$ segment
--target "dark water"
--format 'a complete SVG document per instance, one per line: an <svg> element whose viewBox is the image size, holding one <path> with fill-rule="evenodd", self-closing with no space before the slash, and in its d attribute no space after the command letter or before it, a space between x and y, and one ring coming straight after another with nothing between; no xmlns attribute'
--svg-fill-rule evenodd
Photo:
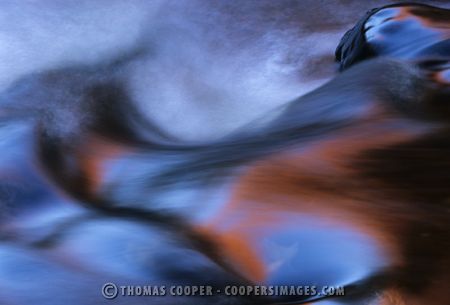
<svg viewBox="0 0 450 305"><path fill-rule="evenodd" d="M448 11L409 7L383 9L362 25L371 51L359 52L340 74L333 53L342 35L362 18L368 9L385 4L381 1L321 1L171 2L121 1L41 2L1 3L0 56L0 205L0 304L304 304L448 304L450 187L448 106L450 17ZM215 292L210 296L119 296L111 301L101 296L104 283L161 287L207 285ZM226 288L253 285L271 286L345 287L344 296L304 294L269 296L226 295ZM355 51L356 41L349 39L348 51ZM432 1L444 7L447 2Z"/></svg>

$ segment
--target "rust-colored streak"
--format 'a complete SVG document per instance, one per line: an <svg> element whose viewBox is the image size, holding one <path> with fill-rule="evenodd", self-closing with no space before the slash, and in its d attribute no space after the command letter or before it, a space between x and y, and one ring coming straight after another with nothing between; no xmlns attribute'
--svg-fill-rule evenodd
<svg viewBox="0 0 450 305"><path fill-rule="evenodd" d="M412 16L411 15L410 7L400 7L395 9L398 12L396 16L393 17L389 20L393 20L398 21L404 20Z"/></svg>
<svg viewBox="0 0 450 305"><path fill-rule="evenodd" d="M389 19L393 21L400 21L415 20L423 26L429 28L438 29L449 35L448 30L450 30L450 11L445 11L441 9L437 10L432 8L429 8L410 6L396 8L395 10L398 11L397 15Z"/></svg>
<svg viewBox="0 0 450 305"><path fill-rule="evenodd" d="M216 231L211 227L205 227L197 228L197 231L211 240L215 245L219 246L221 256L224 258L225 263L229 265L233 273L237 273L255 283L263 283L266 277L266 272L265 267L258 254L248 241L247 237L243 235L239 230L233 230L224 232Z"/></svg>
<svg viewBox="0 0 450 305"><path fill-rule="evenodd" d="M221 252L235 269L248 279L257 282L263 281L268 271L262 260L259 245L266 229L281 229L287 225L285 215L316 215L331 226L348 225L375 239L390 256L392 264L402 264L402 260L396 248L395 233L400 234L404 224L393 216L379 204L376 198L382 196L366 185L367 181L360 181L353 176L354 170L348 161L352 159L365 149L381 147L407 140L418 134L403 129L386 131L375 126L360 127L357 133L346 132L341 135L313 146L305 152L291 151L281 153L255 163L238 180L231 200L220 213L207 224L205 228L217 243Z"/></svg>
<svg viewBox="0 0 450 305"><path fill-rule="evenodd" d="M408 14L415 16L424 26L428 27L445 29L450 30L450 10L446 10L433 8L429 8L425 9L421 7L410 6L412 7L407 7Z"/></svg>
<svg viewBox="0 0 450 305"><path fill-rule="evenodd" d="M78 148L75 153L77 157L82 175L87 182L86 188L89 194L96 194L102 185L105 171L104 163L109 160L116 158L130 151L130 148L97 135L90 135Z"/></svg>
<svg viewBox="0 0 450 305"><path fill-rule="evenodd" d="M447 70L439 71L437 72L432 74L431 77L432 80L439 84L447 87L450 86L450 69L445 69Z"/></svg>

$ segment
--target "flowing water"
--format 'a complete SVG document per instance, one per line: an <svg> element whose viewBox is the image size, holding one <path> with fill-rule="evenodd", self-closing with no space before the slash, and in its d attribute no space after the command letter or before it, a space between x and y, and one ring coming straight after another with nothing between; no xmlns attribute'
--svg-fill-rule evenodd
<svg viewBox="0 0 450 305"><path fill-rule="evenodd" d="M379 101L412 102L429 92L414 69L395 62L373 61L340 74L333 53L343 35L370 9L394 2L373 0L184 1L4 1L0 3L0 228L0 305L140 304L302 304L309 301L323 304L445 304L448 297L448 197L448 128L442 121L420 122L398 113ZM283 286L287 285L348 287L345 296L333 298L304 295L251 297L243 295L225 295L224 288L241 285ZM212 296L119 296L111 300L102 296L102 285L110 282L120 286L210 285L214 292ZM392 39L411 45L412 37L399 34ZM418 1L444 7L448 1ZM384 33L399 33L389 28Z"/></svg>

